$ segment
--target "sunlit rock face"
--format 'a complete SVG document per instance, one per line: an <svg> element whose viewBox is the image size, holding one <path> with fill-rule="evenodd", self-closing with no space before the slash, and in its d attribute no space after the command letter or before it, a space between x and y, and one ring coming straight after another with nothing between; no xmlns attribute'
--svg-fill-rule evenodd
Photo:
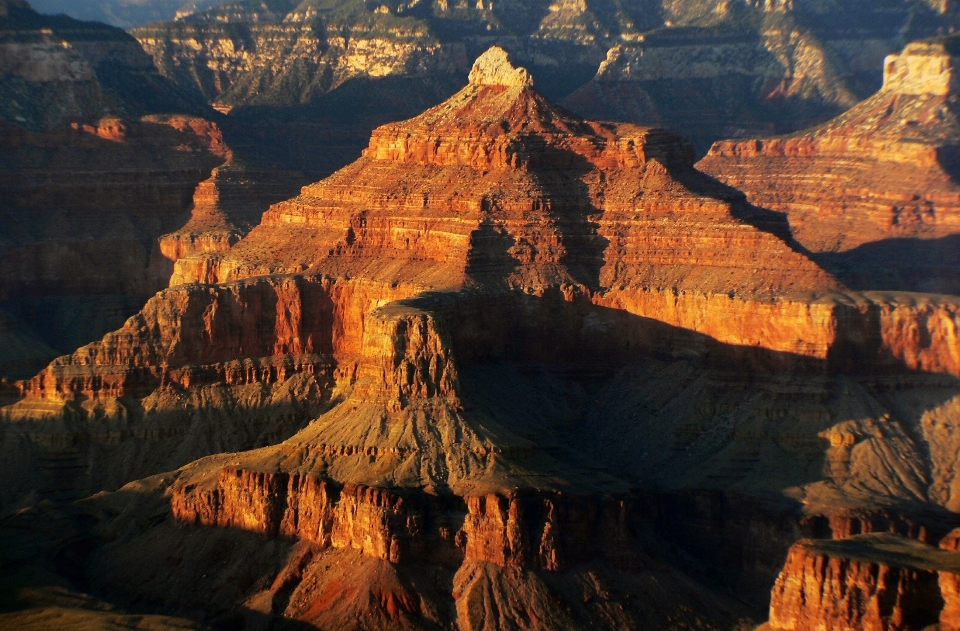
<svg viewBox="0 0 960 631"><path fill-rule="evenodd" d="M955 628L956 591L957 573L960 568L960 555L891 534L859 535L845 541L822 544L809 540L799 542L791 549L785 566L773 590L768 628L797 630L821 628L862 629L915 629L939 624L939 628Z"/></svg>
<svg viewBox="0 0 960 631"><path fill-rule="evenodd" d="M271 112L302 125L301 133L317 133L311 125L333 128L327 142L348 149L350 155L329 170L345 165L360 150L373 126L410 116L454 93L473 59L494 43L505 48L537 78L539 92L592 120L613 120L666 128L693 142L701 156L716 139L791 132L830 119L875 91L881 83L883 59L907 41L933 36L959 26L955 10L931 6L930 0L858 0L844 3L723 0L643 0L612 7L592 1L506 3L467 2L291 2L286 0L267 3L228 3L214 8L202 7L177 19L132 30L164 75L183 87L201 91L209 101L235 115Z"/></svg>

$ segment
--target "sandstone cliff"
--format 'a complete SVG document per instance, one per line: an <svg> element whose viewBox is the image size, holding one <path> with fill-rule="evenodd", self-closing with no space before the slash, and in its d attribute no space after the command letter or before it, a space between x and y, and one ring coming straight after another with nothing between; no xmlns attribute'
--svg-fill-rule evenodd
<svg viewBox="0 0 960 631"><path fill-rule="evenodd" d="M351 139L362 145L372 126L417 112L406 107L411 94L424 94L431 105L452 93L471 59L493 44L506 48L538 78L540 91L580 114L598 120L624 120L647 126L664 126L694 141L701 153L720 138L795 130L839 114L878 87L882 59L905 40L926 37L957 27L955 11L931 7L928 0L828 3L813 1L648 0L612 5L594 2L528 2L521 5L456 1L366 4L345 0L334 3L305 2L233 3L133 30L164 75L185 88L201 90L210 102L241 117L255 104L258 115L294 119L302 130L316 124L318 117L336 130L335 141L352 134L356 117L364 128Z"/></svg>
<svg viewBox="0 0 960 631"><path fill-rule="evenodd" d="M0 95L0 118L19 124L35 131L54 128L73 121L92 123L108 115L138 118L148 113L167 112L201 115L208 113L209 108L195 91L181 87L162 77L134 38L119 29L97 23L76 21L65 16L47 16L36 13L24 2L16 2L0 20Z"/></svg>
<svg viewBox="0 0 960 631"><path fill-rule="evenodd" d="M960 569L960 557L954 552L947 552L894 535L864 535L839 542L818 542L803 540L794 545L773 591L768 628L774 629L922 629L938 623L941 629L956 628L955 609L957 574Z"/></svg>
<svg viewBox="0 0 960 631"><path fill-rule="evenodd" d="M181 115L145 117L141 120L103 118L95 125L79 124L52 132L33 132L4 123L0 136L4 156L0 160L0 188L4 239L0 247L3 264L0 273L0 305L49 346L62 354L118 326L141 306L150 295L165 285L167 279L150 269L159 235L182 225L189 215L190 199L195 188L223 158L224 150L219 128L205 120ZM15 358L3 362L2 373L25 376L33 372L28 364L17 368ZM40 360L45 364L55 353Z"/></svg>
<svg viewBox="0 0 960 631"><path fill-rule="evenodd" d="M702 153L717 139L790 132L820 122L847 109L879 87L883 57L901 46L905 32L915 38L933 35L957 18L950 12L935 13L927 7L888 3L850 2L830 5L803 1L776 3L703 2L697 9L678 2L669 4L674 27L646 33L610 47L594 78L563 100L566 106L586 116L664 126L694 141Z"/></svg>
<svg viewBox="0 0 960 631"><path fill-rule="evenodd" d="M136 41L124 32L104 25L37 14L19 2L3 17L0 60L3 72L0 177L2 230L0 286L0 304L9 323L4 330L23 332L9 338L0 367L2 375L27 376L58 354L69 352L117 327L170 279L173 261L188 253L224 249L248 231L266 207L298 189L304 177L253 148L230 127L225 137L224 129L210 120L217 115L198 97L163 79ZM27 338L39 338L33 348L23 344Z"/></svg>

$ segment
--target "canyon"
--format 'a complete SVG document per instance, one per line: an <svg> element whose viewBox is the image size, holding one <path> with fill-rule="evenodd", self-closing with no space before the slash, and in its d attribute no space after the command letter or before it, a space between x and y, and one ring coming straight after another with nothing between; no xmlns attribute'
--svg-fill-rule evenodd
<svg viewBox="0 0 960 631"><path fill-rule="evenodd" d="M131 30L153 58L161 73L185 89L198 90L212 103L254 126L267 114L312 132L319 124L339 128L332 136L358 154L373 127L411 116L455 93L472 60L492 44L502 46L537 77L539 91L584 117L664 127L692 141L701 155L718 139L795 131L838 115L880 87L882 59L912 41L950 32L958 26L955 7L922 1L883 0L829 3L812 0L767 3L744 0L643 0L611 3L581 2L470 3L462 1L362 3L273 0L269 2L230 3L182 14L178 19ZM336 108L346 101L361 107Z"/></svg>
<svg viewBox="0 0 960 631"><path fill-rule="evenodd" d="M0 255L3 259L0 280L0 376L20 378L30 376L53 359L118 327L169 281L174 259L186 253L227 247L255 224L264 208L296 191L306 176L286 163L265 158L216 122L216 112L199 97L163 78L135 39L115 27L38 14L21 2L6 2L0 45L0 91L3 95L0 117L0 218Z"/></svg>
<svg viewBox="0 0 960 631"><path fill-rule="evenodd" d="M790 215L707 175L714 151L696 167L694 145L663 129L586 120L554 105L535 89L535 75L494 46L475 60L464 88L416 117L376 128L358 160L267 208L255 226L253 207L226 216L231 180L249 168L228 143L193 194L192 219L158 241L170 282L118 329L10 385L0 442L0 481L9 529L26 529L42 513L68 522L72 544L57 544L84 590L142 613L172 612L188 621L237 628L303 624L313 628L734 628L766 622L770 629L951 627L955 612L959 492L955 480L960 402L960 297L854 285L821 263ZM949 42L926 45L937 61L914 60L917 44L889 62L885 94L926 99L933 78L951 95ZM921 162L934 177L940 162Z"/></svg>
<svg viewBox="0 0 960 631"><path fill-rule="evenodd" d="M582 2L521 6L251 2L185 7L176 20L131 31L38 14L18 0L0 0L0 144L0 584L0 628L414 629L952 629L960 627L960 338L960 288L951 245L959 227L955 168L958 43L952 35L903 43L952 28L957 12L950 3L699 2L649 3L615 10Z"/></svg>
<svg viewBox="0 0 960 631"><path fill-rule="evenodd" d="M954 152L958 137L953 104L956 40L947 39L909 44L901 54L886 58L883 87L878 93L820 127L782 137L717 142L698 167L746 193L752 203L785 214L794 236L814 258L850 287L955 294L959 291L953 280L957 264L951 246L959 229L953 225L958 192Z"/></svg>

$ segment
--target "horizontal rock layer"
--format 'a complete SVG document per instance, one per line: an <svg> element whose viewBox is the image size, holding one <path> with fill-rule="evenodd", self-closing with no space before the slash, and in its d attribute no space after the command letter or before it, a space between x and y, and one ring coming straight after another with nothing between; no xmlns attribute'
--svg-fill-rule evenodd
<svg viewBox="0 0 960 631"><path fill-rule="evenodd" d="M852 288L960 293L957 276L960 263L953 254L953 243L960 232L960 189L956 182L956 148L960 129L951 104L955 90L952 78L957 61L949 39L911 44L898 56L890 56L883 90L838 117L818 127L789 136L751 140L725 140L716 143L698 167L746 193L752 204L784 213L797 240L810 251L813 258Z"/></svg>
<svg viewBox="0 0 960 631"><path fill-rule="evenodd" d="M275 537L293 537L336 548L353 548L367 555L391 562L437 562L458 565L463 562L484 561L507 567L559 570L601 554L623 565L630 561L632 502L533 492L492 494L466 498L435 496L408 490L393 491L327 481L309 475L261 472L224 468L212 490L187 485L176 488L171 503L174 518L182 523L237 528Z"/></svg>

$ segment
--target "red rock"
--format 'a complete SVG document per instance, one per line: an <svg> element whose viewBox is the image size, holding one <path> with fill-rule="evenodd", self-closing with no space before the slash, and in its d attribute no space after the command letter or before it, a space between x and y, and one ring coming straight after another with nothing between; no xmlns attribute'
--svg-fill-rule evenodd
<svg viewBox="0 0 960 631"><path fill-rule="evenodd" d="M959 567L956 553L942 553L929 546L892 535L864 535L838 542L821 542L802 540L793 546L772 593L769 628L801 631L808 629L848 629L875 630L922 629L937 622L944 603L939 586L945 573L955 580ZM938 572L937 568L945 564L952 569Z"/></svg>

